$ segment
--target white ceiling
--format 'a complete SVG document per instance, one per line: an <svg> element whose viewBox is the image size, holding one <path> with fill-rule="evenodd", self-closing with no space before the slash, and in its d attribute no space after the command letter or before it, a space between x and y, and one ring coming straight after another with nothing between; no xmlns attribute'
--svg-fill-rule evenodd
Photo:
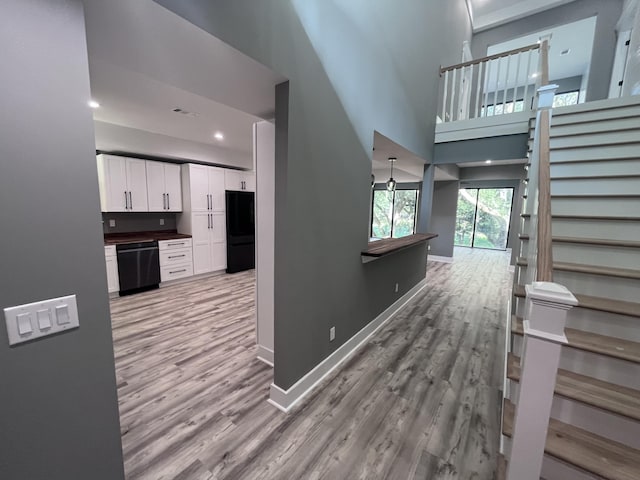
<svg viewBox="0 0 640 480"><path fill-rule="evenodd" d="M129 132L137 130L161 135L167 139L176 138L181 150L185 141L206 144L248 154L252 150L251 125L260 118L272 118L274 110L274 86L286 79L166 9L151 0L84 0L92 95L102 106L94 111L94 118L98 121L130 128ZM177 107L195 113L194 117L170 111ZM108 142L111 150L118 144L117 136L110 135ZM96 141L98 150L105 140L98 135L103 129L97 129ZM212 137L216 131L222 132L225 138L221 142ZM130 134L122 143L131 149L132 139Z"/></svg>
<svg viewBox="0 0 640 480"><path fill-rule="evenodd" d="M590 65L596 24L596 16L578 21L525 35L499 44L491 45L487 50L487 56L534 44L542 37L551 35L549 55L549 71L551 80L584 75L588 73ZM516 83L515 70L512 65L508 86ZM537 53L532 61L532 72L537 69L538 54ZM523 67L518 84L522 86L525 74ZM502 59L501 71L506 72L506 60ZM564 50L569 50L569 54L561 55ZM495 65L492 72L497 72ZM490 83L495 82L495 77Z"/></svg>
<svg viewBox="0 0 640 480"><path fill-rule="evenodd" d="M503 24L568 3L575 0L467 0L467 2L472 20L474 32L485 30Z"/></svg>

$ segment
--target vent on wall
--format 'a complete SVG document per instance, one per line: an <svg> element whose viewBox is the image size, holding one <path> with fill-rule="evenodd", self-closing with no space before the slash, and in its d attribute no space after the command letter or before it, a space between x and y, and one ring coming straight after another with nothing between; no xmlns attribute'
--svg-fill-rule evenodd
<svg viewBox="0 0 640 480"><path fill-rule="evenodd" d="M191 112L182 108L178 107L172 109L173 112L176 113L193 117L197 117L200 115L197 113Z"/></svg>

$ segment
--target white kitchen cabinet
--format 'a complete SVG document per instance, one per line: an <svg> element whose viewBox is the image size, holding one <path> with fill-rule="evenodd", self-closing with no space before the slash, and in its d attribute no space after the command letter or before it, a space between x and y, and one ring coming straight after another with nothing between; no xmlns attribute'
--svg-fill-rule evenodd
<svg viewBox="0 0 640 480"><path fill-rule="evenodd" d="M149 211L154 212L178 212L182 211L182 201L181 170L180 165L168 163L152 161L146 161L147 189Z"/></svg>
<svg viewBox="0 0 640 480"><path fill-rule="evenodd" d="M97 156L97 161L101 208L102 212L148 212L146 165L144 160L103 154Z"/></svg>
<svg viewBox="0 0 640 480"><path fill-rule="evenodd" d="M225 170L220 168L201 165L187 164L182 166L183 212L178 218L178 232L192 235L193 243L193 274L199 274L222 270L226 269L226 228L225 205Z"/></svg>
<svg viewBox="0 0 640 480"><path fill-rule="evenodd" d="M188 164L182 165L182 186L184 202L183 211L196 212L224 212L225 208L225 171L221 168L202 165Z"/></svg>
<svg viewBox="0 0 640 480"><path fill-rule="evenodd" d="M193 267L193 256L192 239L178 239L174 240L164 240L158 242L159 250L159 258L161 282L165 282L191 276L194 274Z"/></svg>
<svg viewBox="0 0 640 480"><path fill-rule="evenodd" d="M119 291L119 279L117 259L116 249L115 246L105 246L105 255L107 276L108 290L109 293L114 293Z"/></svg>
<svg viewBox="0 0 640 480"><path fill-rule="evenodd" d="M248 191L255 192L256 181L254 172L235 170L225 170L225 186L226 190L239 191Z"/></svg>

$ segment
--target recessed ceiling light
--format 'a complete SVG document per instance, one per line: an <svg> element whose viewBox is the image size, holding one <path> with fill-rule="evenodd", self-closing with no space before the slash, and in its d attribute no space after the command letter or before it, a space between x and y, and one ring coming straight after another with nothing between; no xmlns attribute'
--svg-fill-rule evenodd
<svg viewBox="0 0 640 480"><path fill-rule="evenodd" d="M224 135L220 132L216 132L214 135L214 138L218 140L222 140L224 139Z"/></svg>
<svg viewBox="0 0 640 480"><path fill-rule="evenodd" d="M484 162L487 164L491 164L492 162L493 161L489 159Z"/></svg>
<svg viewBox="0 0 640 480"><path fill-rule="evenodd" d="M569 49L565 49L560 52L560 55L563 56L569 54L571 50Z"/></svg>
<svg viewBox="0 0 640 480"><path fill-rule="evenodd" d="M91 100L88 102L88 106L91 108L96 109L100 107L100 105L97 101L93 100Z"/></svg>

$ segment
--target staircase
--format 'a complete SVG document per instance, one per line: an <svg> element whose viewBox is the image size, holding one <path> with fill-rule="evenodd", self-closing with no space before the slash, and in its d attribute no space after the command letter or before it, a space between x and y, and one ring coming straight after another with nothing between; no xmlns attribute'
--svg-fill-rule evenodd
<svg viewBox="0 0 640 480"><path fill-rule="evenodd" d="M585 480L589 479L640 480L640 97L588 103L554 110L551 127L550 144L553 271L554 281L567 287L578 300L578 306L570 310L565 332L568 342L562 349L546 444L541 477L547 480ZM508 460L514 406L518 400L520 376L520 359L523 347L524 285L528 263L530 216L523 213L520 233L520 252L515 273L513 308L507 360L503 431L505 438L505 455Z"/></svg>

